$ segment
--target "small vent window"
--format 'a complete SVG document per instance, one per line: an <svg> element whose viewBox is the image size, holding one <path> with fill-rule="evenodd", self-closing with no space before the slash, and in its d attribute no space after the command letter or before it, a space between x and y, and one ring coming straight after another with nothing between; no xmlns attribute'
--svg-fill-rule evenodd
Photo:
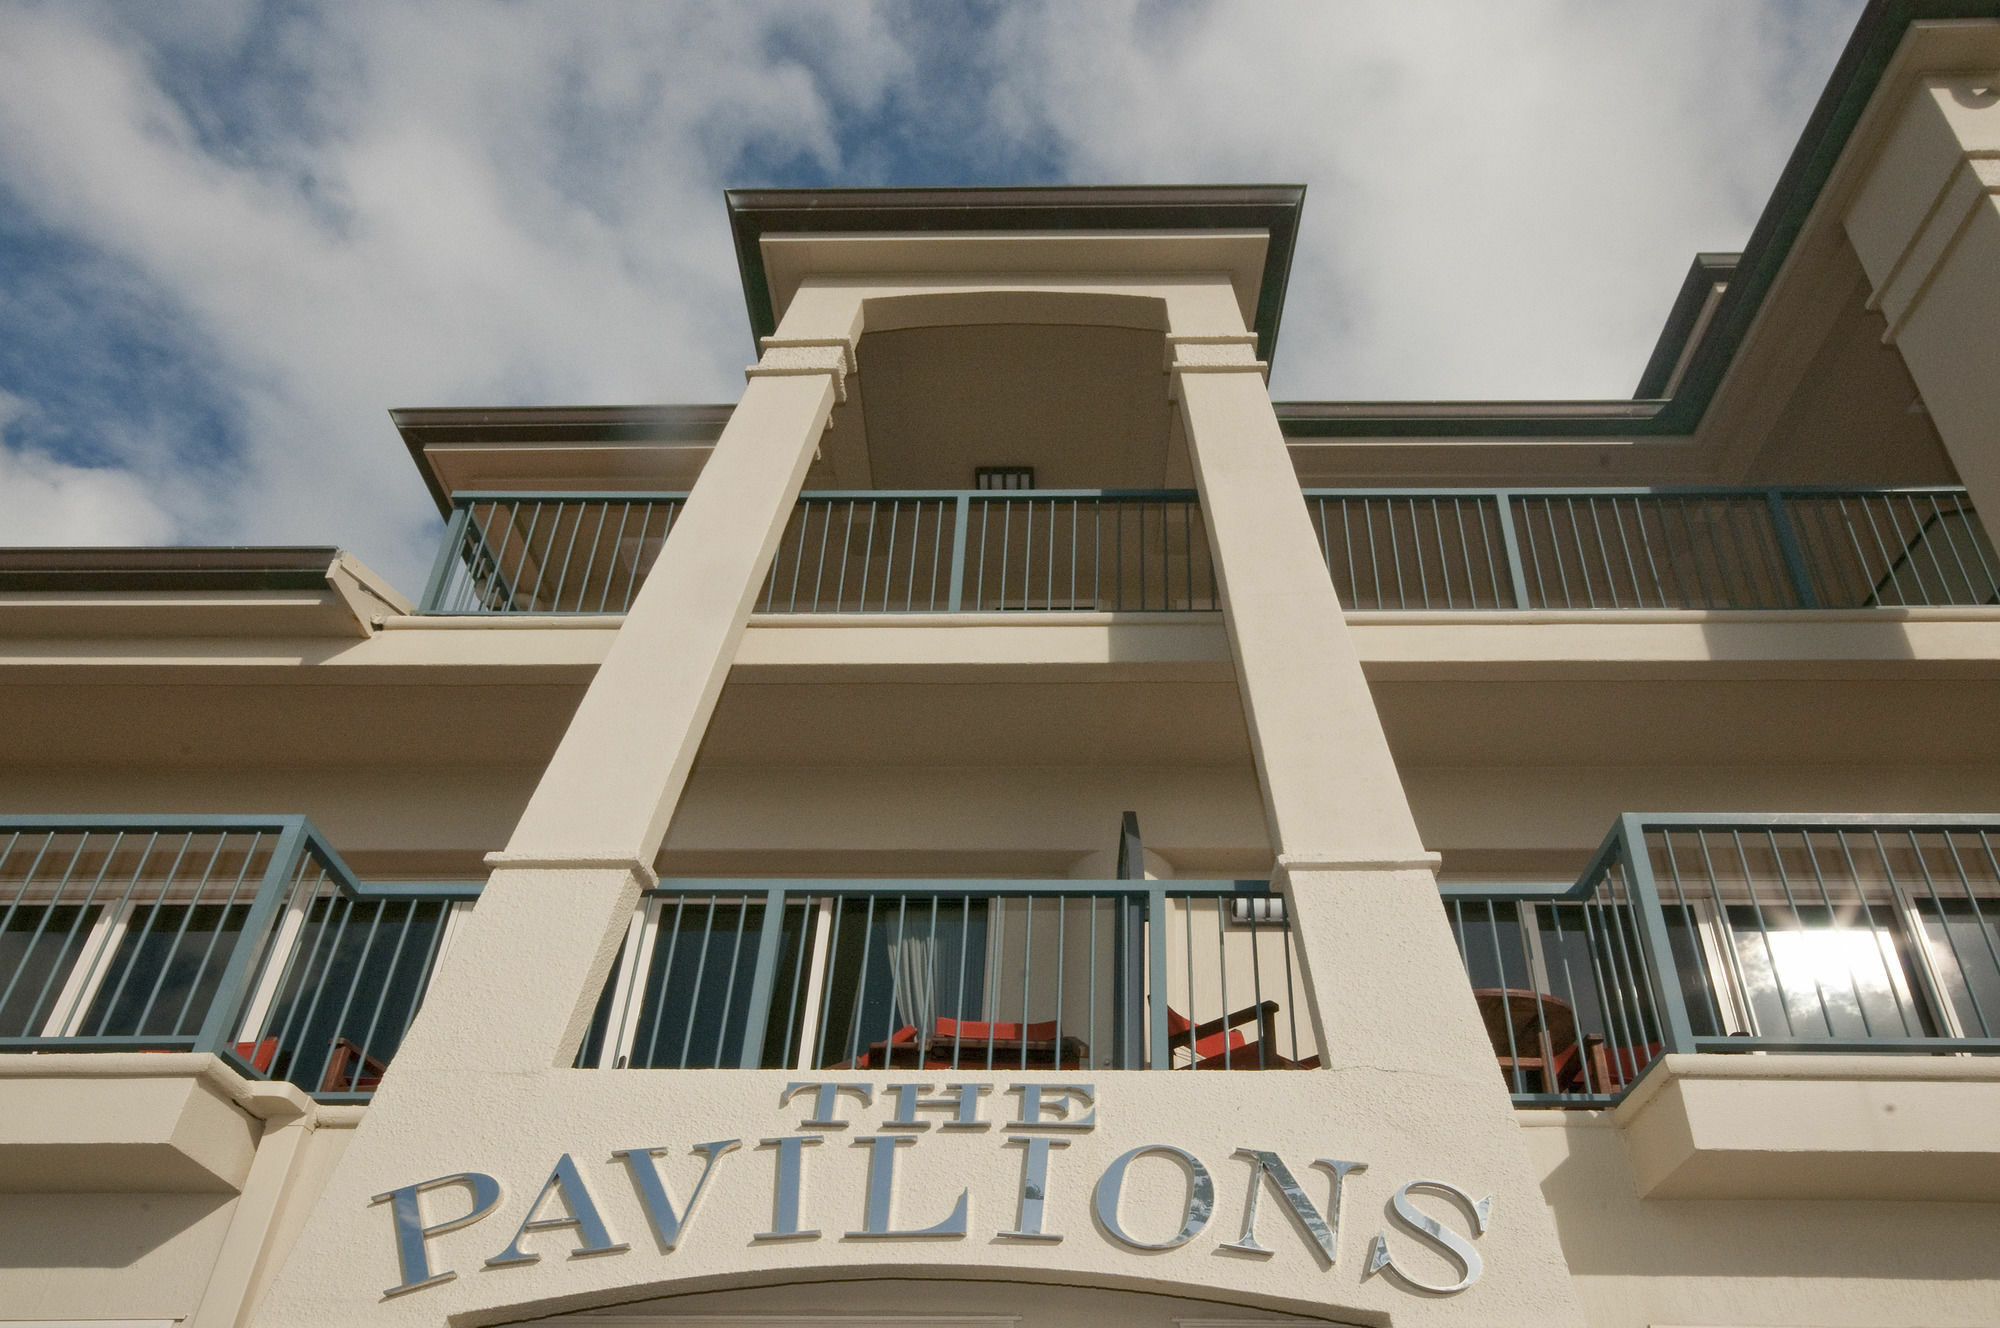
<svg viewBox="0 0 2000 1328"><path fill-rule="evenodd" d="M983 466L975 469L975 487L979 490L1029 490L1035 488L1033 467L1013 466Z"/></svg>

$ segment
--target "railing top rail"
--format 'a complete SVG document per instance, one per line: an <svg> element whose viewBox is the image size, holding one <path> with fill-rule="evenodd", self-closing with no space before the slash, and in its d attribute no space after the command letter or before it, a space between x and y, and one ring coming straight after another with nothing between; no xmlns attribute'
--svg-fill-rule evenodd
<svg viewBox="0 0 2000 1328"><path fill-rule="evenodd" d="M1112 500L1117 501L1198 501L1197 490L1182 488L1082 488L1044 489L1005 490L925 489L807 490L800 493L799 501L955 501L962 497L976 501ZM606 491L602 490L540 491L467 490L453 494L454 505L499 502L659 502L686 501L690 491Z"/></svg>
<svg viewBox="0 0 2000 1328"><path fill-rule="evenodd" d="M1567 497L1748 497L1772 494L1807 497L1832 496L1965 495L1965 486L1936 484L1907 486L1763 485L1729 486L1584 486L1534 485L1477 487L1305 488L1301 492L1308 498L1489 498L1502 494L1516 498Z"/></svg>
<svg viewBox="0 0 2000 1328"><path fill-rule="evenodd" d="M266 833L278 836L296 830L302 847L323 861L333 882L346 894L360 899L416 899L475 900L483 889L483 880L436 881L361 880L307 817L299 814L90 814L0 814L0 836L46 833L106 833L151 834Z"/></svg>
<svg viewBox="0 0 2000 1328"><path fill-rule="evenodd" d="M775 890L802 895L962 895L976 897L1029 894L1070 894L1082 896L1145 895L1157 888L1168 895L1257 896L1269 894L1268 880L1204 880L1186 879L1148 880L1081 880L1062 878L664 878L646 895L670 897L685 895L757 895Z"/></svg>
<svg viewBox="0 0 2000 1328"><path fill-rule="evenodd" d="M1645 829L1831 829L1962 830L1985 829L2000 831L2000 812L1977 813L1627 813L1628 817Z"/></svg>

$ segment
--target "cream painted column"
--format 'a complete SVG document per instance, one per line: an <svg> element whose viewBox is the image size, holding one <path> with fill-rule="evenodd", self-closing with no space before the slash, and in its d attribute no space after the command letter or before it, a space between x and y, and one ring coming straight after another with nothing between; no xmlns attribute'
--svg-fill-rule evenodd
<svg viewBox="0 0 2000 1328"><path fill-rule="evenodd" d="M488 857L494 869L466 933L445 957L395 1065L413 1078L447 1069L536 1071L568 1064L581 1042L639 893L653 881L651 865L675 809L762 582L853 359L850 345L835 339L803 344L773 338L747 386L504 851ZM382 1091L392 1098L401 1075L392 1071Z"/></svg>
<svg viewBox="0 0 2000 1328"><path fill-rule="evenodd" d="M1845 218L1845 227L1888 323L1886 339L1899 348L1937 429L1990 532L2000 530L2000 70L1985 75L1923 79L1891 132Z"/></svg>
<svg viewBox="0 0 2000 1328"><path fill-rule="evenodd" d="M1480 1241L1486 1276L1460 1300L1418 1300L1397 1311L1396 1323L1464 1322L1467 1314L1484 1324L1576 1324L1582 1320L1553 1223L1522 1140L1438 895L1434 858L1422 845L1316 537L1248 332L1239 325L1170 332L1170 365L1208 533L1276 860L1273 881L1284 893L1310 990L1328 1088L1316 1095L1331 1121L1359 1119L1401 1135L1413 1152L1434 1160L1437 1178L1494 1198L1496 1218Z"/></svg>

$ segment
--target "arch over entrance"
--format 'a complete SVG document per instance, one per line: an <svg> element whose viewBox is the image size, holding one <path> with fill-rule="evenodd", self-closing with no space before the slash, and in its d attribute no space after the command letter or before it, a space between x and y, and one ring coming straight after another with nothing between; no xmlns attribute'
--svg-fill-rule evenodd
<svg viewBox="0 0 2000 1328"><path fill-rule="evenodd" d="M834 1280L815 1279L641 1300L531 1320L537 1326L560 1324L578 1328L932 1328L1352 1328L1352 1321L1295 1314L1263 1307L1111 1286L1036 1283L1019 1281L875 1276Z"/></svg>

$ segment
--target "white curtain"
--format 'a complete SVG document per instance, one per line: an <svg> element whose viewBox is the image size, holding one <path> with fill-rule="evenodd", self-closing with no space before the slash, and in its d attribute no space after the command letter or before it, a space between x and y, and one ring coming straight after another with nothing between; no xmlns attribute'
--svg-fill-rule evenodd
<svg viewBox="0 0 2000 1328"><path fill-rule="evenodd" d="M933 1026L935 975L935 949L929 937L905 935L891 944L890 951L894 999L901 1022L916 1027L920 1041L927 1039Z"/></svg>

